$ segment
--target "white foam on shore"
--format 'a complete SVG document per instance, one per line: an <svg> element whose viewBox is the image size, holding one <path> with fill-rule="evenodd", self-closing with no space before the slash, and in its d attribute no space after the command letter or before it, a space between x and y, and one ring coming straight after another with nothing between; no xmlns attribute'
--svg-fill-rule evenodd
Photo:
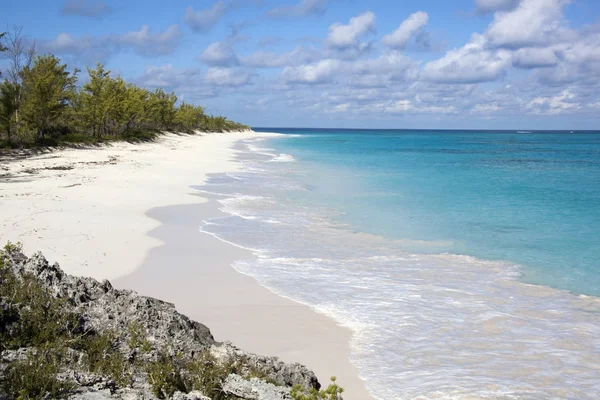
<svg viewBox="0 0 600 400"><path fill-rule="evenodd" d="M600 399L600 299L589 296L576 296L563 291L518 282L519 268L514 264L482 260L473 257L451 254L413 254L399 250L401 242L350 231L329 220L330 210L288 201L285 194L297 190L298 184L286 181L285 170L256 172L263 161L250 161L244 164L253 168L253 172L243 171L230 181L229 197L218 200L230 216L213 220L201 230L229 243L253 251L258 259L238 261L233 265L237 271L251 276L275 293L310 306L353 330L352 359L375 396L381 399L463 399L470 398L509 399ZM440 243L418 243L423 248L436 248ZM240 218L239 213L256 218L248 219Z"/></svg>
<svg viewBox="0 0 600 400"><path fill-rule="evenodd" d="M268 161L271 162L296 162L296 160L292 155L286 154L279 154L279 155Z"/></svg>

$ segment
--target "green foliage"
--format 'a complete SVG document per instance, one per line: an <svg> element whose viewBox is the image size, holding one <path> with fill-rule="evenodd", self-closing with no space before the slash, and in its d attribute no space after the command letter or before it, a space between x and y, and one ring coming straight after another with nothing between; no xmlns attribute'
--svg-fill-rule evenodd
<svg viewBox="0 0 600 400"><path fill-rule="evenodd" d="M8 143L11 143L14 130L17 122L16 119L16 115L18 108L18 100L20 96L20 85L5 80L4 82L0 87L0 130L6 131Z"/></svg>
<svg viewBox="0 0 600 400"><path fill-rule="evenodd" d="M291 390L291 396L292 400L336 400L341 399L341 395L345 390L336 384L336 377L331 377L331 384L325 389L317 390L312 388L308 391L298 385L294 386Z"/></svg>
<svg viewBox="0 0 600 400"><path fill-rule="evenodd" d="M152 347L150 342L147 338L143 328L138 322L134 322L128 326L129 336L129 344L130 349L139 349L143 353L147 353L151 351Z"/></svg>
<svg viewBox="0 0 600 400"><path fill-rule="evenodd" d="M190 390L199 390L207 396L214 400L227 400L228 396L222 391L222 387L225 380L230 374L235 372L234 365L231 363L220 364L207 348L199 354L195 356L193 360L188 363L186 367L187 375L186 383Z"/></svg>
<svg viewBox="0 0 600 400"><path fill-rule="evenodd" d="M90 372L109 377L111 379L120 386L127 386L131 384L133 377L132 366L118 350L115 345L117 335L113 332L103 332L105 333L85 336L76 341L72 346L84 353L84 360Z"/></svg>
<svg viewBox="0 0 600 400"><path fill-rule="evenodd" d="M57 376L64 361L64 352L46 348L28 352L29 353L25 359L11 363L7 369L2 385L4 390L12 397L19 400L40 399L44 399L49 398L54 399L63 398L73 387L73 383L59 379Z"/></svg>
<svg viewBox="0 0 600 400"><path fill-rule="evenodd" d="M147 366L148 379L151 385L153 393L160 399L166 399L171 398L176 391L187 392L185 384L182 377L181 370L177 362L177 360L163 352L161 352L158 356L157 360L150 362Z"/></svg>
<svg viewBox="0 0 600 400"><path fill-rule="evenodd" d="M60 60L51 54L37 57L31 67L27 67L22 71L23 85L22 116L29 128L35 132L37 139L44 139L45 135L53 131L58 131L67 108L76 93L75 84L77 80L77 70L69 74L66 64L60 64Z"/></svg>
<svg viewBox="0 0 600 400"><path fill-rule="evenodd" d="M17 78L0 84L0 134L4 133L6 140L0 143L0 147L39 145L55 145L67 143L95 143L107 140L147 141L154 140L159 132L170 131L192 133L199 131L228 131L249 129L249 127L229 120L221 116L207 116L202 107L182 102L177 106L178 99L174 93L167 93L161 88L152 91L129 84L120 77L115 77L99 62L95 68L86 68L90 79L80 88L76 87L78 70L68 73L66 65L53 55L43 55L13 74Z"/></svg>
<svg viewBox="0 0 600 400"><path fill-rule="evenodd" d="M0 331L0 349L17 349L22 347L39 346L59 341L68 336L78 328L78 318L73 314L66 311L64 300L56 298L45 289L41 285L34 275L25 273L18 277L5 267L2 260L0 272L0 296L8 305L12 315L19 315L11 320L11 325ZM21 247L20 243L14 244L9 242L0 255L3 260L5 254L20 251Z"/></svg>

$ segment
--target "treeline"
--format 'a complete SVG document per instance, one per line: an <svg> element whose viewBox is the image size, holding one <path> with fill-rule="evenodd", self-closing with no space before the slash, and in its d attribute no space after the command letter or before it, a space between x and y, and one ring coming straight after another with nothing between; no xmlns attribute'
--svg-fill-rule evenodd
<svg viewBox="0 0 600 400"><path fill-rule="evenodd" d="M134 140L152 139L158 132L171 131L191 133L195 131L228 131L249 129L249 127L229 120L224 117L206 115L202 107L179 101L174 93L167 93L160 89L152 91L126 82L119 76L115 77L99 62L95 68L86 68L89 78L85 84L77 86L80 70L69 71L66 64L52 54L36 55L34 45L26 46L19 28L14 31L0 35L0 50L8 54L9 68L0 87L0 147L17 147L75 142L96 142L115 139Z"/></svg>

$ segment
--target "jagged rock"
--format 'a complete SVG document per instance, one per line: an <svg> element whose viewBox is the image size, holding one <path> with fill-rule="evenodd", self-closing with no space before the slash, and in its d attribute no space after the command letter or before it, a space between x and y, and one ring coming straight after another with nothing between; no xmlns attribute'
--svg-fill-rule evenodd
<svg viewBox="0 0 600 400"><path fill-rule="evenodd" d="M173 395L173 400L211 400L210 398L205 396L199 391L193 391L186 394L185 393L177 392Z"/></svg>
<svg viewBox="0 0 600 400"><path fill-rule="evenodd" d="M48 292L65 301L65 307L78 315L81 333L117 332L116 348L128 359L155 360L159 352L166 349L170 354L189 359L208 348L215 359L234 363L241 369L237 372L245 376L258 376L263 379L254 378L248 379L232 373L226 380L223 389L228 393L241 399L254 400L281 400L290 398L289 388L294 385L319 389L320 385L314 373L300 364L287 364L274 357L266 357L245 352L229 343L217 343L207 327L177 312L174 305L157 299L141 296L131 290L117 290L107 281L99 282L91 278L69 276L61 270L58 264L50 264L40 252L28 258L18 251L12 251L5 254L5 264L18 278L27 273L34 276ZM69 399L101 400L106 399L135 399L156 400L144 371L135 371L131 387L119 387L109 379L81 371L68 370L61 374L61 378L74 382L78 386L69 395ZM29 349L5 350L0 357L0 380L7 365L26 356ZM0 297L0 333L12 322L14 309ZM172 398L179 400L211 400L199 392L177 393ZM133 335L141 335L147 349L141 351L134 342ZM69 349L71 359L82 358L75 350ZM134 334L130 328L134 325L140 331Z"/></svg>
<svg viewBox="0 0 600 400"><path fill-rule="evenodd" d="M246 380L235 374L230 374L223 385L223 391L227 394L233 395L243 399L252 400L272 400L291 399L290 394L290 389L278 386L272 384L256 378L253 378Z"/></svg>

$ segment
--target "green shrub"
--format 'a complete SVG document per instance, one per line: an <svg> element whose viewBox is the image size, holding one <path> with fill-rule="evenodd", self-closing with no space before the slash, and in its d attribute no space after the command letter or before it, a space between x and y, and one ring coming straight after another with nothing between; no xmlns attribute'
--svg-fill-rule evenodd
<svg viewBox="0 0 600 400"><path fill-rule="evenodd" d="M4 389L10 397L20 400L39 399L48 398L55 399L64 397L68 391L74 387L72 383L58 379L57 375L63 362L64 352L54 349L43 349L30 352L24 360L16 361L10 364L5 373L4 379L2 383Z"/></svg>
<svg viewBox="0 0 600 400"><path fill-rule="evenodd" d="M139 349L143 353L147 353L151 351L152 347L150 342L147 338L144 332L145 328L141 326L138 322L134 322L128 326L129 336L129 342L128 344L131 350Z"/></svg>
<svg viewBox="0 0 600 400"><path fill-rule="evenodd" d="M117 336L114 332L106 332L105 333L92 335L81 338L73 347L76 348L84 353L84 360L90 372L108 377L120 386L127 386L131 384L133 376L131 365L119 351L114 346Z"/></svg>
<svg viewBox="0 0 600 400"><path fill-rule="evenodd" d="M55 298L47 289L43 288L39 281L31 274L27 273L18 278L7 269L3 267L0 288L0 296L14 309L18 309L19 316L4 334L3 343L6 348L15 348L35 346L39 346L49 343L63 340L78 328L78 317L74 314L66 311L65 300Z"/></svg>
<svg viewBox="0 0 600 400"><path fill-rule="evenodd" d="M150 362L147 366L148 381L150 382L153 393L160 399L166 399L171 398L176 391L187 392L186 387L181 374L181 369L177 364L175 359L164 353L160 353L156 361Z"/></svg>
<svg viewBox="0 0 600 400"><path fill-rule="evenodd" d="M313 388L308 391L298 385L294 386L291 390L291 396L292 400L337 400L341 398L341 395L345 390L336 384L336 376L331 377L331 384L325 389L317 390Z"/></svg>
<svg viewBox="0 0 600 400"><path fill-rule="evenodd" d="M209 349L205 349L200 354L196 355L192 361L188 362L186 366L187 377L187 385L192 390L199 390L205 395L214 400L225 400L229 398L222 390L223 383L229 374L237 372L234 364L230 362L220 363L211 353Z"/></svg>

